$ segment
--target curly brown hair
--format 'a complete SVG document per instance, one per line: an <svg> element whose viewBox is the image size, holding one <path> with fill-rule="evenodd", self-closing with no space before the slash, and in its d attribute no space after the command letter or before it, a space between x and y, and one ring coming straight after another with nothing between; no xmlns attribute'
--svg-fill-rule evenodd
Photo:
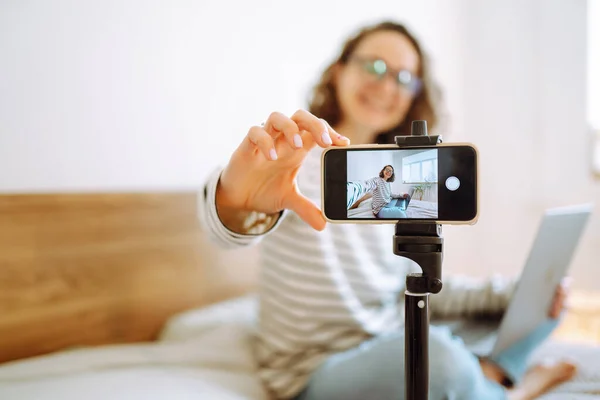
<svg viewBox="0 0 600 400"><path fill-rule="evenodd" d="M345 65L350 59L358 45L364 38L373 33L381 31L390 31L397 32L407 37L416 49L420 59L418 75L423 83L422 89L415 97L403 121L397 126L386 132L379 132L375 143L384 144L394 143L394 137L400 135L410 135L412 120L426 120L430 131L435 129L439 122L439 105L441 101L441 91L430 75L429 59L422 49L415 37L404 25L390 21L385 21L364 28L346 41L337 59L329 66L325 70L318 83L314 88L309 103L309 111L317 117L325 119L330 125L334 126L339 123L342 117L334 82L334 70L336 65Z"/></svg>
<svg viewBox="0 0 600 400"><path fill-rule="evenodd" d="M384 179L385 180L384 176L384 172L387 167L391 167L392 171L392 175L391 176L387 182L394 182L395 180L395 170L393 166L391 165L387 165L383 167L379 174L379 177Z"/></svg>

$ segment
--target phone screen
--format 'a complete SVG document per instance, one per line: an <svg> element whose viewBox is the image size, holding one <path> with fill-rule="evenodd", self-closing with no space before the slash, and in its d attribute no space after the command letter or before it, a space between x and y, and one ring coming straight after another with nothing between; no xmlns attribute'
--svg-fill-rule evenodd
<svg viewBox="0 0 600 400"><path fill-rule="evenodd" d="M440 145L436 146L402 148L391 146L358 147L338 148L328 150L323 156L323 180L324 214L330 221L385 221L414 220L462 223L474 220L477 215L477 178L476 151L471 145Z"/></svg>

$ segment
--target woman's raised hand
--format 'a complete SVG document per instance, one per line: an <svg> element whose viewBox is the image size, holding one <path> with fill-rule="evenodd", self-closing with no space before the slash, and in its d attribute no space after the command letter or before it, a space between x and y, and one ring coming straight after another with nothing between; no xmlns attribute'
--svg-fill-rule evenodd
<svg viewBox="0 0 600 400"><path fill-rule="evenodd" d="M349 140L336 132L323 120L304 110L298 110L291 118L277 112L272 113L264 125L252 127L242 142L234 152L222 173L216 195L217 210L224 221L228 214L254 211L270 214L274 214L284 209L292 210L302 219L317 230L323 230L326 222L317 206L299 191L296 181L297 174L310 149L317 145L325 148L332 146L348 146Z"/></svg>

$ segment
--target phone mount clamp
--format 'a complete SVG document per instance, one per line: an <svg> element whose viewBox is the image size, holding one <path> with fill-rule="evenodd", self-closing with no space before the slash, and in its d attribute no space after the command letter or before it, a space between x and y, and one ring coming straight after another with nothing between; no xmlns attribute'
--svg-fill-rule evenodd
<svg viewBox="0 0 600 400"><path fill-rule="evenodd" d="M394 254L415 261L423 272L407 274L406 280L405 301L405 399L410 400L428 400L429 386L429 294L435 294L440 292L442 288L442 277L443 241L441 225L437 223L424 221L399 220L396 224L393 245ZM412 121L410 136L395 136L395 142L399 147L424 146L436 145L442 142L441 136L428 136L426 121Z"/></svg>

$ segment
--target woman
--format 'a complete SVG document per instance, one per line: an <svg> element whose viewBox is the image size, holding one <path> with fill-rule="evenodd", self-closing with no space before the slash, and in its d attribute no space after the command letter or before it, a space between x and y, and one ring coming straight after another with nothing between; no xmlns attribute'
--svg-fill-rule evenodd
<svg viewBox="0 0 600 400"><path fill-rule="evenodd" d="M402 25L386 22L365 29L346 42L338 58L324 73L316 88L308 111L300 110L290 117L275 112L260 126L252 127L225 167L211 175L202 192L200 217L212 238L223 246L233 248L261 243L261 273L258 291L259 305L258 326L254 348L261 378L274 397L281 399L383 399L402 398L404 391L404 333L403 296L405 277L413 268L411 261L393 255L390 245L393 226L380 224L326 224L319 207L321 192L320 156L324 147L366 143L392 143L395 135L408 133L411 120L427 120L431 129L437 124L436 89L428 75L428 62L414 37ZM545 327L524 342L514 356L498 360L478 360L449 331L432 327L430 333L431 374L430 399L531 399L572 375L574 366L566 363L535 367L527 373L523 372L526 356L550 333ZM515 285L514 281L477 281L454 277L444 277L444 290L430 298L432 316L468 316L503 313ZM550 314L552 327L561 312L566 290L558 288ZM502 385L509 380L516 384L512 389Z"/></svg>
<svg viewBox="0 0 600 400"><path fill-rule="evenodd" d="M395 181L395 174L393 166L387 164L380 172L378 177L373 178L375 184L375 188L373 192L372 209L373 214L378 218L398 219L407 217L404 211L410 201L410 197L407 193L401 194L392 194L390 183Z"/></svg>

